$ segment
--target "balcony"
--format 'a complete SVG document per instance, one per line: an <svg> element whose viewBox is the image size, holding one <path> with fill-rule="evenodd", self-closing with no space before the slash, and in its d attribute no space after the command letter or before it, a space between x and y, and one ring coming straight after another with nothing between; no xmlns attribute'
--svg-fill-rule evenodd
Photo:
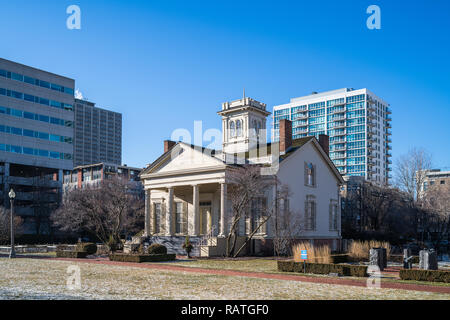
<svg viewBox="0 0 450 320"><path fill-rule="evenodd" d="M391 108L387 107L386 108L386 114L392 114Z"/></svg>
<svg viewBox="0 0 450 320"><path fill-rule="evenodd" d="M386 152L386 157L392 157L392 154L388 152L387 154Z"/></svg>
<svg viewBox="0 0 450 320"><path fill-rule="evenodd" d="M388 150L392 150L392 145L391 147L388 143L388 145L386 145L386 149Z"/></svg>
<svg viewBox="0 0 450 320"><path fill-rule="evenodd" d="M346 157L345 153L341 153L343 154L338 154L334 155L333 160L341 159L345 159Z"/></svg>
<svg viewBox="0 0 450 320"><path fill-rule="evenodd" d="M342 113L346 112L346 109L345 108L341 108L343 109L334 110L330 112L329 113L329 114L333 114Z"/></svg>
<svg viewBox="0 0 450 320"><path fill-rule="evenodd" d="M392 121L392 118L388 116L387 117L386 115L385 120L389 122L390 121Z"/></svg>
<svg viewBox="0 0 450 320"><path fill-rule="evenodd" d="M387 130L385 131L386 135L392 135L392 131L391 130Z"/></svg>
<svg viewBox="0 0 450 320"><path fill-rule="evenodd" d="M392 128L391 124L388 122L385 124L386 129L387 128Z"/></svg>
<svg viewBox="0 0 450 320"><path fill-rule="evenodd" d="M386 143L392 143L392 139L390 138L386 138Z"/></svg>
<svg viewBox="0 0 450 320"><path fill-rule="evenodd" d="M367 146L368 149L370 150L374 150L375 148L373 144L368 143Z"/></svg>
<svg viewBox="0 0 450 320"><path fill-rule="evenodd" d="M302 114L294 114L293 116L293 120L299 119L306 118L309 116L306 114L300 113Z"/></svg>
<svg viewBox="0 0 450 320"><path fill-rule="evenodd" d="M367 120L367 124L369 127L373 127L376 126L375 122L371 120Z"/></svg>

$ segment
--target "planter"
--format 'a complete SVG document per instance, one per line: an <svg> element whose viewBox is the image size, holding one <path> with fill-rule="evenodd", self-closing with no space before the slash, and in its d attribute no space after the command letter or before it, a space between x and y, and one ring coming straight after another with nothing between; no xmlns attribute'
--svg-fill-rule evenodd
<svg viewBox="0 0 450 320"><path fill-rule="evenodd" d="M145 254L147 255L131 254L116 253L109 255L109 257L110 261L129 262L139 263L146 262L152 262L169 261L176 260L176 255L174 254L151 254L153 255Z"/></svg>
<svg viewBox="0 0 450 320"><path fill-rule="evenodd" d="M366 277L368 276L367 271L367 266L359 266L339 264L307 263L290 261L278 261L278 270L284 272L296 272L300 273L323 274L328 274L333 273L345 276Z"/></svg>
<svg viewBox="0 0 450 320"><path fill-rule="evenodd" d="M432 270L410 269L401 269L399 274L401 279L404 280L429 281L427 282L439 282L450 283L450 271L438 270Z"/></svg>

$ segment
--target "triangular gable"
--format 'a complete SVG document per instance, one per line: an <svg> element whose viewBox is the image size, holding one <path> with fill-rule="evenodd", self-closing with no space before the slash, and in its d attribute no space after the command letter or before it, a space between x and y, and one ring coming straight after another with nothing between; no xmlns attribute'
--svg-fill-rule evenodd
<svg viewBox="0 0 450 320"><path fill-rule="evenodd" d="M287 157L284 161L285 161L291 158L294 158L297 153L301 152L301 151L305 146L310 144L311 143L327 164L330 170L335 176L339 182L341 184L345 183L340 173L337 169L332 161L322 148L319 143L315 137L314 137L308 141L300 146ZM279 164L282 165L282 162Z"/></svg>
<svg viewBox="0 0 450 320"><path fill-rule="evenodd" d="M153 163L145 169L141 175L142 176L155 173L162 173L183 170L190 170L194 171L197 169L204 169L211 167L226 166L223 162L213 156L214 150L204 148L187 144L179 141L172 149L165 153Z"/></svg>

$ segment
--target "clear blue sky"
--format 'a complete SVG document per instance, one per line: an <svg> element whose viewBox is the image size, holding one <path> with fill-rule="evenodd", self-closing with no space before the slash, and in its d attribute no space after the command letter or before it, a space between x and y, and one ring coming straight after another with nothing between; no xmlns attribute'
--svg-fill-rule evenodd
<svg viewBox="0 0 450 320"><path fill-rule="evenodd" d="M222 102L241 98L243 86L249 96L266 103L271 111L274 105L290 102L290 98L308 94L313 91L323 91L346 87L361 88L366 87L389 102L393 111L393 160L413 146L423 147L432 153L436 167L450 167L450 1L380 1L376 0L284 1L184 1L40 0L0 0L1 57L74 78L83 95L100 106L123 113L123 162L131 166L142 166L155 160L162 152L164 139L168 139L175 128L192 129L194 120L202 120L204 129L221 127L217 113ZM66 25L66 8L72 4L80 5L82 15L82 30L67 30ZM375 3L381 7L381 30L369 30L366 26L366 7Z"/></svg>

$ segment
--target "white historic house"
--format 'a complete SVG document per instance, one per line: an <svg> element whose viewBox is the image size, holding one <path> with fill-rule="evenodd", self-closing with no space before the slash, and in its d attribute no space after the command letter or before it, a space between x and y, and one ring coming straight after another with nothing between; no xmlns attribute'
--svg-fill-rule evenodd
<svg viewBox="0 0 450 320"><path fill-rule="evenodd" d="M269 114L265 104L244 96L244 99L223 103L222 108L218 113L222 118L223 146L222 150L213 150L180 142L164 141L164 154L142 171L141 178L144 185L146 198L145 225L145 235L150 236L153 242L164 243L170 251L182 254L181 246L187 234L194 245L193 255L210 256L220 256L225 254L226 240L230 227L232 214L227 189L229 170L240 163L253 164L264 164L265 169L277 176L278 180L290 190L289 200L283 200L283 205L304 221L295 232L295 238L329 244L336 250L340 244L341 235L339 190L343 180L328 155L328 136L320 136L320 143L314 136L293 140L291 122L287 120L280 121L280 141L266 146L266 119ZM275 228L273 220L270 220L258 231L244 253L257 254L271 251ZM240 219L238 244L243 243L255 224L251 213L246 219ZM277 193L276 186L266 191L266 204L273 203Z"/></svg>

